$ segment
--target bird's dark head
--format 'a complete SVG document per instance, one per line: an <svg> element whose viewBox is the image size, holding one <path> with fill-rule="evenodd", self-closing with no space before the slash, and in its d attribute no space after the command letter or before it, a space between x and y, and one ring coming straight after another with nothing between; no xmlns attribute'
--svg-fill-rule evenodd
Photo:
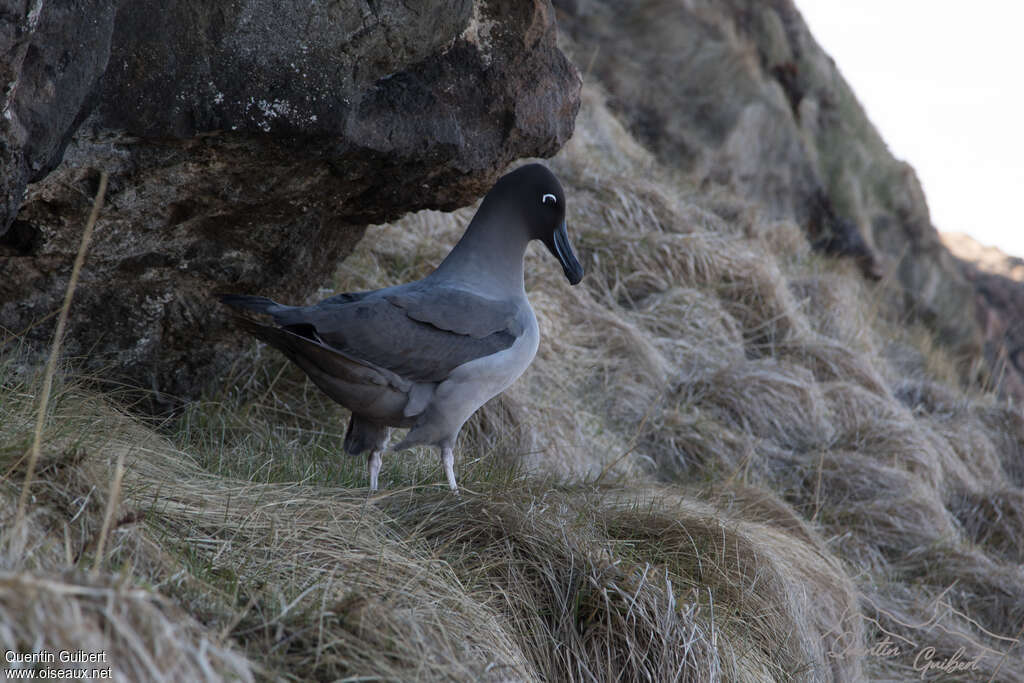
<svg viewBox="0 0 1024 683"><path fill-rule="evenodd" d="M565 219L565 196L560 183L551 171L540 163L531 163L518 168L499 179L487 197L487 201L495 201L516 210L523 218L531 239L539 239L561 264L566 277L573 286L582 279L584 272L574 253L568 237Z"/></svg>

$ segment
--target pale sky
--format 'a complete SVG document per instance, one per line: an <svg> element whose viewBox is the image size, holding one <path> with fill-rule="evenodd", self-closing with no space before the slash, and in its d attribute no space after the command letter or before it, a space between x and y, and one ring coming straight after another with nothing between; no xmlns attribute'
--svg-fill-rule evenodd
<svg viewBox="0 0 1024 683"><path fill-rule="evenodd" d="M831 56L895 156L913 165L924 187L934 226L942 232L965 232L983 244L996 246L1013 255L1024 257L1024 220L1019 202L1024 202L1024 48L1020 37L1024 27L1024 3L1013 0L976 0L972 3L950 0L794 0L819 44Z"/></svg>

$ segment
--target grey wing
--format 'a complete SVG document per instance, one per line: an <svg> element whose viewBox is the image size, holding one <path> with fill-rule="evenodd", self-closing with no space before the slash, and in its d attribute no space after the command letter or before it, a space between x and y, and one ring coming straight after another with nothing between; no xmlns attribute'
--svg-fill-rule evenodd
<svg viewBox="0 0 1024 683"><path fill-rule="evenodd" d="M336 297L311 307L293 308L274 314L275 320L286 329L320 341L349 355L389 370L403 378L417 382L438 382L444 380L454 368L467 362L509 348L522 332L519 312L514 304L504 304L459 290L444 289L427 292L412 290L346 300Z"/></svg>
<svg viewBox="0 0 1024 683"><path fill-rule="evenodd" d="M426 290L413 288L388 294L384 297L393 304L405 310L407 316L418 321L426 322L440 329L482 339L497 332L507 331L517 337L524 331L516 302L488 299L464 290L449 287Z"/></svg>

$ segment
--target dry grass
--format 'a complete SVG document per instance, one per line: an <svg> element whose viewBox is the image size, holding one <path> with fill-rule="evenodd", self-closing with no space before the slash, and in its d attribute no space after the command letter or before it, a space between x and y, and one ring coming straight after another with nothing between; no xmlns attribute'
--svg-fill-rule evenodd
<svg viewBox="0 0 1024 683"><path fill-rule="evenodd" d="M102 661L70 664L53 668L84 670L81 679L102 678L117 680L181 681L253 680L249 663L231 649L204 636L201 628L174 603L151 590L135 588L109 579L91 581L78 572L47 575L36 572L0 572L0 638L6 649L22 652L104 653Z"/></svg>
<svg viewBox="0 0 1024 683"><path fill-rule="evenodd" d="M813 255L795 224L763 220L757 208L715 190L702 191L658 166L607 111L597 90L586 87L576 136L552 164L568 189L570 231L589 274L578 288L569 288L548 254L536 247L527 256L527 282L543 333L540 352L526 376L466 425L458 461L462 497L445 493L437 457L390 457L382 474L383 493L367 498L363 462L339 456L345 414L265 349L241 360L221 391L163 426L145 425L57 376L25 530L4 538L0 623L22 648L60 648L67 632L111 653L131 678L155 678L145 662L175 662L187 678L434 680L670 680L807 681L918 678L914 659L931 647L936 663L958 652L978 668L952 673L950 680L1023 680L1024 560L1024 417L980 388L963 384L962 366L917 328L907 328L886 302L886 286L865 284L851 267ZM473 212L426 212L374 229L338 270L336 290L376 288L422 276L439 261ZM25 467L16 463L30 443L39 378L18 371L10 353L0 376L0 459L4 526L11 518ZM109 495L119 458L126 463L118 502ZM74 613L45 608L59 596L73 596ZM24 625L12 616L28 608L38 615ZM82 572L96 562L101 571L93 580Z"/></svg>
<svg viewBox="0 0 1024 683"><path fill-rule="evenodd" d="M787 526L770 525L735 502L747 498L785 514L786 507L766 494L733 487L727 504L658 487L570 485L512 474L474 478L472 468L458 499L435 485L402 487L368 499L364 490L246 481L210 474L167 441L129 417L68 390L54 403L79 421L75 446L63 435L49 433L46 442L63 454L77 447L77 458L45 460L46 482L58 497L42 500L12 569L18 580L50 582L58 595L106 596L131 613L128 630L139 632L144 654L158 662L167 643L151 641L152 631L168 627L141 608L168 598L181 607L173 645L206 654L208 671L242 676L289 672L296 680L368 676L391 680L565 680L788 680L820 677L829 647L860 635L855 592L838 563L791 514ZM114 581L142 580L152 590L79 587L73 567L95 561L104 510L109 500L94 482L107 481L120 459L127 458L123 497L108 551L100 558ZM33 626L49 650L64 642L49 632L65 622L61 612L52 612L52 621ZM123 652L111 640L100 622L91 638L113 653ZM140 679L150 678L144 666L126 656L120 666ZM834 665L840 681L852 679L857 660ZM11 593L0 593L0 604L12 614L22 606ZM777 633L792 633L786 642L774 642ZM60 528L70 549L65 557Z"/></svg>

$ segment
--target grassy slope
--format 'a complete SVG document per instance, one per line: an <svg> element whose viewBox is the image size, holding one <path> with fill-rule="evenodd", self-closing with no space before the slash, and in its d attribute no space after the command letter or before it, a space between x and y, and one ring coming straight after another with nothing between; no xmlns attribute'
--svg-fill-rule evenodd
<svg viewBox="0 0 1024 683"><path fill-rule="evenodd" d="M979 666L961 679L1024 680L1024 648L1011 649L1023 619L1024 419L982 391L957 386L954 366L924 333L887 318L887 284L866 286L850 265L814 256L796 225L761 220L757 207L669 174L627 136L588 87L575 138L551 164L567 188L570 230L589 274L578 288L569 288L549 255L531 247L526 276L543 335L537 361L511 391L484 408L463 433L457 465L463 496L447 494L436 453L386 460L380 495L366 498L364 463L339 456L345 415L266 348L239 363L217 392L169 425L143 425L66 377L56 390L28 524L10 529L40 382L17 367L10 347L0 373L0 461L4 539L0 585L0 640L25 647L105 649L126 678L168 679L377 677L464 680L846 680L915 677L914 654L930 645L940 660L962 648ZM339 291L379 287L424 275L442 257L473 211L425 213L376 229L341 266L334 287ZM90 576L115 462L123 454L128 466L100 573ZM899 655L862 654L888 635Z"/></svg>

